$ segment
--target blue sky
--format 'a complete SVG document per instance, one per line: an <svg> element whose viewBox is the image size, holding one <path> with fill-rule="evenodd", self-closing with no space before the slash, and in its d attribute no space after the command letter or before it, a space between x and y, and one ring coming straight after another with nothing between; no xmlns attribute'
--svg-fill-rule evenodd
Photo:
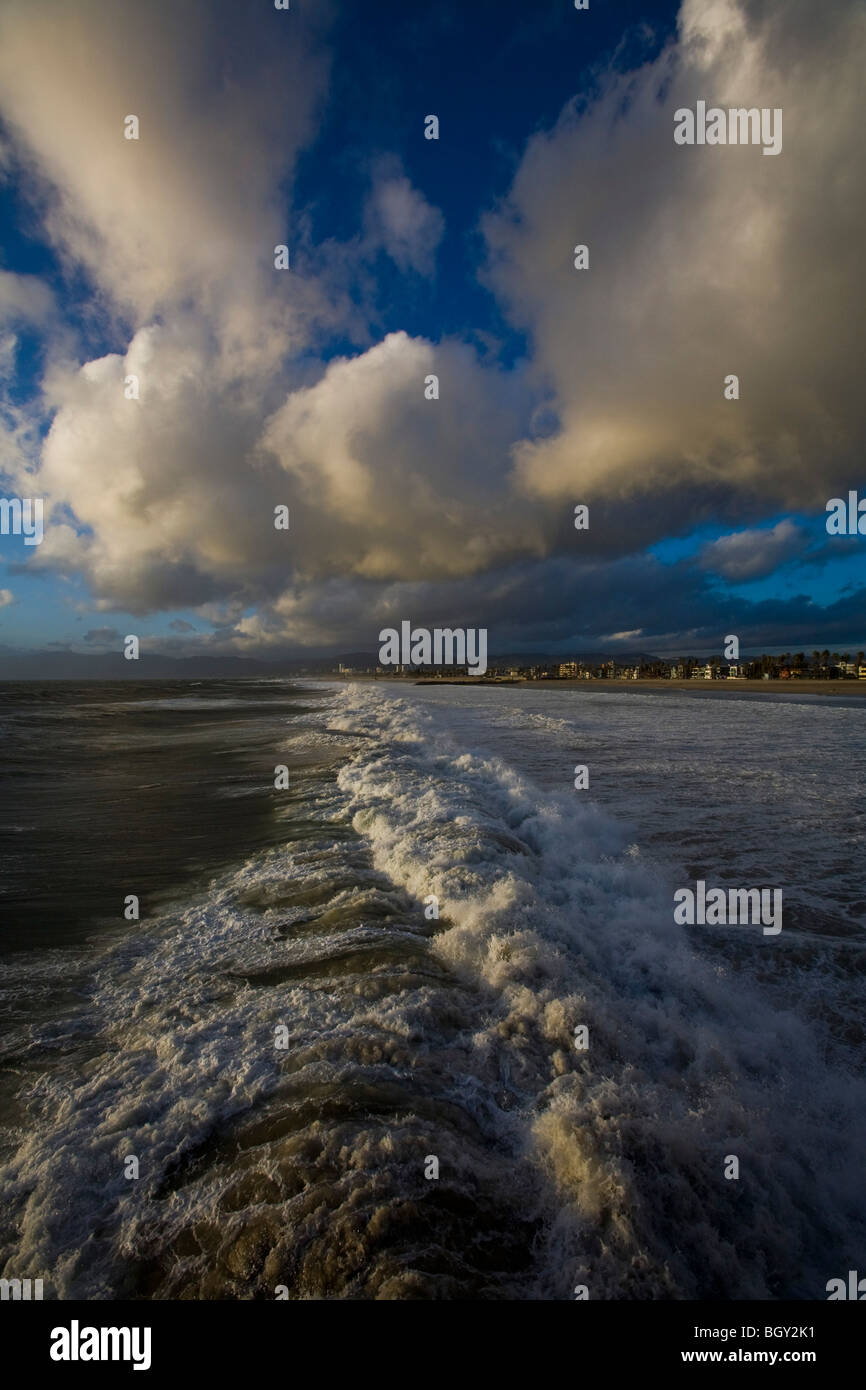
<svg viewBox="0 0 866 1390"><path fill-rule="evenodd" d="M858 61L865 43L856 4L832 0L818 18L807 1L685 0L684 4L451 3L295 4L288 13L257 3L175 6L157 0L135 16L136 44L108 0L74 0L62 9L12 1L0 7L0 360L3 370L0 497L45 497L47 534L39 548L0 536L0 647L114 650L129 631L162 652L261 655L374 648L380 627L402 620L488 626L490 649L613 650L622 631L645 651L719 650L724 633L739 632L744 650L862 646L866 637L863 537L828 537L825 501L866 485L856 349L863 197L855 180ZM672 142L673 111L698 99L785 110L784 151L683 149ZM570 519L577 501L590 505L590 531L576 535ZM276 503L291 506L290 534L273 532ZM590 271L574 270L574 244L590 245ZM275 244L290 246L291 271L273 269ZM740 400L723 399L726 373L739 373ZM140 116L140 140L122 138L127 113ZM428 113L439 117L439 140L423 138ZM140 400L123 397L129 372L140 380ZM423 396L430 372L439 378L439 399Z"/></svg>

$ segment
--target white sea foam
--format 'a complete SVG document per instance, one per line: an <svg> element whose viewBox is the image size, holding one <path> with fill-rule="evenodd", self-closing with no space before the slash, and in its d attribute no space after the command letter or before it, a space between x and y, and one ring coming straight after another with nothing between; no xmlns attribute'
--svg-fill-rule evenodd
<svg viewBox="0 0 866 1390"><path fill-rule="evenodd" d="M575 1283L588 1283L592 1297L822 1297L827 1277L862 1260L861 1174L864 1087L837 1061L825 1063L813 1024L771 994L722 942L715 950L673 923L671 863L643 849L638 832L585 795L553 787L554 761L570 737L604 738L553 707L524 709L502 692L432 695L367 685L337 691L325 709L289 723L288 737L344 753L338 775L310 773L285 812L288 842L225 874L204 897L95 949L80 961L82 999L37 1025L18 1053L26 1081L20 1135L2 1169L5 1276L47 1278L46 1296L271 1296L275 1282L288 1281L295 1296L568 1298ZM421 1178L425 1153L441 1157L440 1184ZM122 1178L125 1155L140 1156L139 1182ZM724 1180L725 1155L740 1157L740 1181ZM442 919L426 922L423 899L438 895ZM574 1026L589 1025L589 1051L574 1048ZM273 1049L276 1024L289 1027L289 1051Z"/></svg>
<svg viewBox="0 0 866 1390"><path fill-rule="evenodd" d="M863 1138L863 1087L848 1074L825 1071L814 1032L795 1016L772 1007L748 978L733 973L722 956L708 959L671 919L671 886L648 866L614 821L571 791L544 794L502 758L465 749L471 728L482 738L487 709L464 715L462 745L442 726L455 720L439 706L421 710L392 693L353 689L347 693L345 723L381 735L381 746L342 770L339 781L352 798L354 824L374 845L374 862L420 899L435 892L449 923L434 948L450 967L488 988L491 1014L475 1040L480 1059L497 1052L526 1116L536 1157L553 1173L566 1210L595 1235L595 1250L579 1273L598 1294L621 1292L651 1265L650 1283L692 1298L713 1288L715 1296L766 1297L780 1289L806 1297L819 1296L832 1243L856 1253L862 1233L857 1149ZM590 1024L591 1048L583 1055L570 1045L575 1022ZM741 1161L740 1184L722 1179L724 1157L733 1152ZM565 732L558 721L542 716L548 729Z"/></svg>

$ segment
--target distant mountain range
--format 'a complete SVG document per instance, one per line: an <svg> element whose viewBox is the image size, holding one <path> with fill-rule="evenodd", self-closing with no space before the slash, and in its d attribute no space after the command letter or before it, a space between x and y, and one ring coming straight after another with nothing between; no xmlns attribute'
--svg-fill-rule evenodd
<svg viewBox="0 0 866 1390"><path fill-rule="evenodd" d="M271 663L249 658L226 656L193 656L184 658L145 653L137 660L126 660L121 652L103 653L79 653L64 651L38 651L28 652L0 648L0 680L64 679L69 680L92 679L103 681L127 679L220 679L246 677L270 677L283 674L290 675L302 662ZM330 669L330 662L322 661L321 669Z"/></svg>

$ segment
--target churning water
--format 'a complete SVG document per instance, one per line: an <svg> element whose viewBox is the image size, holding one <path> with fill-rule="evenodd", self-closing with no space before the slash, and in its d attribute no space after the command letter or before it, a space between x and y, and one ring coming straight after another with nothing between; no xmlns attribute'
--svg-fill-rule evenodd
<svg viewBox="0 0 866 1390"><path fill-rule="evenodd" d="M46 1298L273 1298L281 1285L296 1299L568 1299L584 1283L593 1298L825 1298L826 1281L864 1262L863 885L865 707L845 700L720 699L559 689L239 681L0 687L3 710L0 905L3 911L0 1262L4 1277L44 1278ZM782 887L785 925L777 938L752 927L679 927L673 921L673 890L701 878L720 887ZM123 920L126 895L140 896L141 920ZM590 767L590 790L573 789L576 763ZM274 790L274 765L290 767L289 790ZM739 1157L740 1179L725 1180L726 1156ZM589 1048L575 1047L576 1026L589 1027Z"/></svg>

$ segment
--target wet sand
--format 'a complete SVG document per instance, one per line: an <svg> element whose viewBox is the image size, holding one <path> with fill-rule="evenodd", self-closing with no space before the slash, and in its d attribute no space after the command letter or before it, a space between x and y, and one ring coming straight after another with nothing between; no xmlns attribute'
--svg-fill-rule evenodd
<svg viewBox="0 0 866 1390"><path fill-rule="evenodd" d="M494 679L486 677L458 677L442 679L384 675L376 676L358 673L334 675L325 679L345 681L385 681L409 685L472 685L567 689L572 688L588 691L611 690L637 693L652 691L684 691L695 694L764 694L777 696L782 693L827 696L866 697L866 680L772 680L768 681L748 679L698 680L674 680L659 678L632 680L606 679L554 679L546 680Z"/></svg>

